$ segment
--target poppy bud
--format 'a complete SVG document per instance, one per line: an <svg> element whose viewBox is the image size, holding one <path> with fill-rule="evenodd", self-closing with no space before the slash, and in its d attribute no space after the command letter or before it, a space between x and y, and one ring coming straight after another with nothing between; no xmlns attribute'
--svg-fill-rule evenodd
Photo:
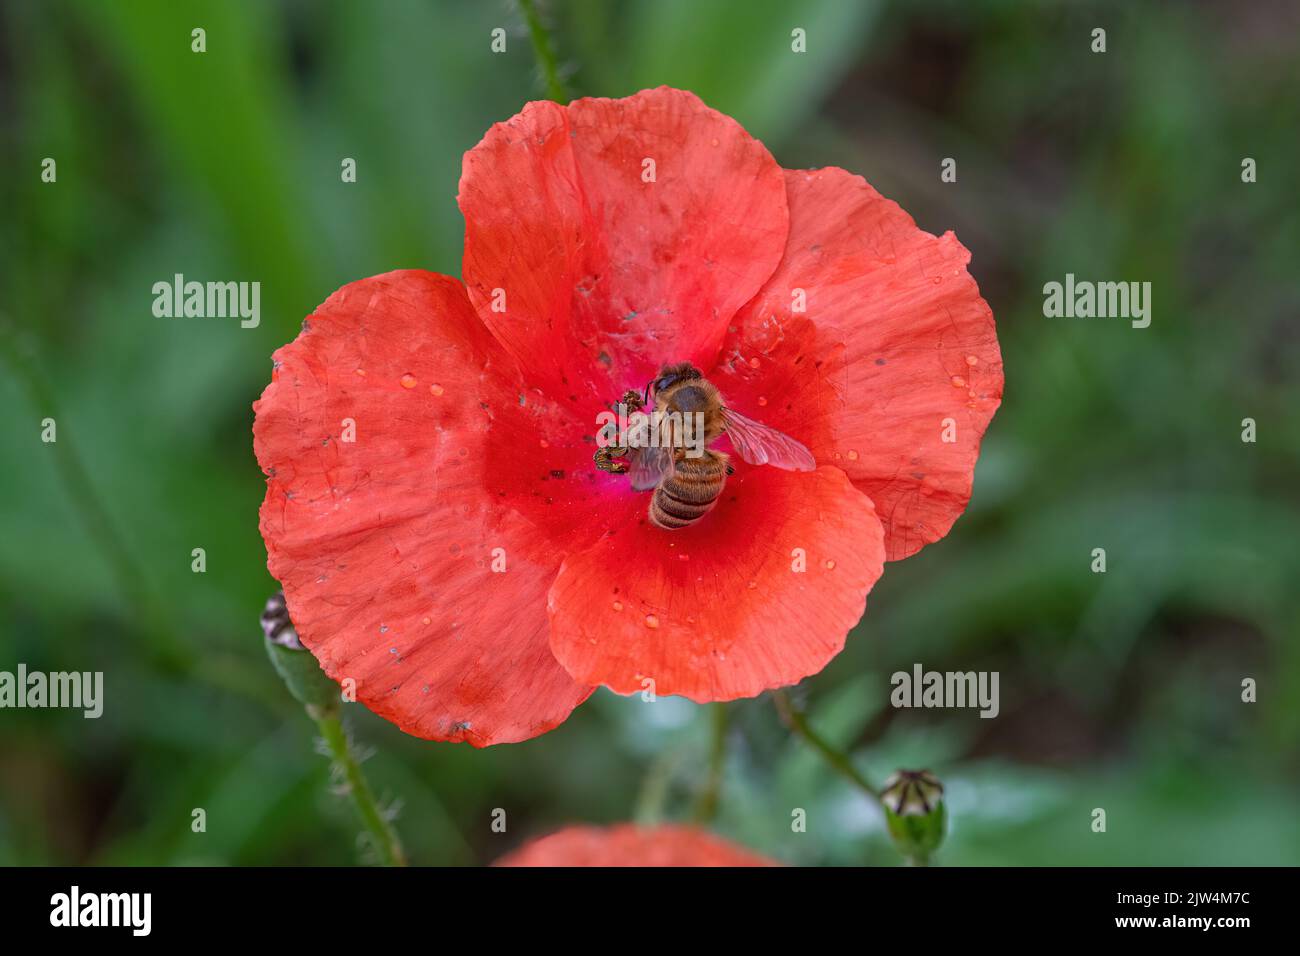
<svg viewBox="0 0 1300 956"><path fill-rule="evenodd" d="M261 617L267 652L273 665L294 697L311 711L327 712L339 706L339 688L324 674L315 658L301 643L289 616L283 590L269 598Z"/></svg>
<svg viewBox="0 0 1300 956"><path fill-rule="evenodd" d="M942 843L946 829L946 809L943 799L943 784L928 770L913 771L899 770L889 777L880 793L889 831L900 851L913 863L924 866L933 851Z"/></svg>

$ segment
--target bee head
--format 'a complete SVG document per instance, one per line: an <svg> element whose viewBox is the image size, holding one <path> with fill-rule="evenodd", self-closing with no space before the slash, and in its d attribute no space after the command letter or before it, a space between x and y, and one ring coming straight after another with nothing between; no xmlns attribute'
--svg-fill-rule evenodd
<svg viewBox="0 0 1300 956"><path fill-rule="evenodd" d="M703 374L698 369L688 362L684 362L664 366L660 371L657 377L646 385L644 397L648 405L652 391L657 394L682 381L703 378Z"/></svg>

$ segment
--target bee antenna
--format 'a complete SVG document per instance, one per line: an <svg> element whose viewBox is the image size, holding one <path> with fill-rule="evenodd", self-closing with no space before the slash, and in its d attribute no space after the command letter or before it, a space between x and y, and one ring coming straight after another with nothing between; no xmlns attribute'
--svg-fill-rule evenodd
<svg viewBox="0 0 1300 956"><path fill-rule="evenodd" d="M644 390L643 405L648 405L649 403L650 390L653 383L653 381L649 381L646 385Z"/></svg>

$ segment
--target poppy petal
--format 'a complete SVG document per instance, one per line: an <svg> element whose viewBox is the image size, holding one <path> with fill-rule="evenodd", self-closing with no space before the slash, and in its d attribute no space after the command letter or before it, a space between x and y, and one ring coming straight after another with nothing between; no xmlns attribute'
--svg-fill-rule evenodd
<svg viewBox="0 0 1300 956"><path fill-rule="evenodd" d="M786 171L791 233L783 261L759 294L737 314L713 376L731 406L785 432L810 447L819 462L839 466L875 504L884 528L888 560L899 560L944 536L968 503L981 439L1000 402L1004 374L992 313L966 268L971 255L950 232L938 238L918 229L910 216L860 178L838 168L814 171Z"/></svg>
<svg viewBox="0 0 1300 956"><path fill-rule="evenodd" d="M646 517L616 529L589 548L566 559L549 594L553 654L581 684L603 684L621 695L647 690L707 702L755 696L768 689L792 684L818 671L842 649L847 632L861 619L866 595L883 570L882 530L870 500L854 488L841 470L826 466L808 474L739 464L713 510L695 525L670 532L651 525Z"/></svg>
<svg viewBox="0 0 1300 956"><path fill-rule="evenodd" d="M697 828L677 825L642 827L630 824L609 827L573 826L530 842L497 861L496 866L517 867L749 867L778 865L774 861Z"/></svg>
<svg viewBox="0 0 1300 956"><path fill-rule="evenodd" d="M592 690L575 683L549 653L545 596L560 560L548 542L517 510L498 505L488 488L495 453L489 438L493 408L518 408L514 365L482 326L457 280L421 271L400 271L355 282L340 289L312 314L298 339L276 352L273 379L255 406L255 454L269 481L259 517L271 574L282 583L297 634L334 681L354 680L357 699L407 732L429 739L467 741L477 746L528 739L558 725Z"/></svg>
<svg viewBox="0 0 1300 956"><path fill-rule="evenodd" d="M788 229L784 177L768 151L730 118L707 107L692 93L660 87L622 99L580 99L567 106L535 101L507 122L496 124L465 157L458 200L467 223L462 274L484 323L541 386L560 399L609 401L651 379L662 364L681 360L711 366L730 318L760 288L780 260Z"/></svg>

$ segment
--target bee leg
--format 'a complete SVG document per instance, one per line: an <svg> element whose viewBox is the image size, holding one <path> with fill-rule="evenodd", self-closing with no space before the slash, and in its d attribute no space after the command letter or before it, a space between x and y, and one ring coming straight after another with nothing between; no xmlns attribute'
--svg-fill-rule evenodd
<svg viewBox="0 0 1300 956"><path fill-rule="evenodd" d="M642 394L634 390L627 390L619 400L618 404L623 404L634 410L638 410L643 407Z"/></svg>
<svg viewBox="0 0 1300 956"><path fill-rule="evenodd" d="M617 459L622 458L627 452L626 448L611 446L604 448L598 448L593 457L593 462L597 468L610 474L625 474L629 469L628 463Z"/></svg>
<svg viewBox="0 0 1300 956"><path fill-rule="evenodd" d="M726 468L726 474L729 476L735 474L735 467L727 463Z"/></svg>

